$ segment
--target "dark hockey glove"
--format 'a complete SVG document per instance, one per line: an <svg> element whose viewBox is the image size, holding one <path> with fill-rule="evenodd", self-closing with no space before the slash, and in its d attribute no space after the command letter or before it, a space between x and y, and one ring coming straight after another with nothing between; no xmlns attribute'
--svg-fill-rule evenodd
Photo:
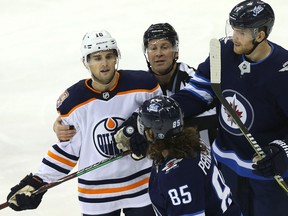
<svg viewBox="0 0 288 216"><path fill-rule="evenodd" d="M272 177L276 175L281 175L286 171L288 170L288 147L287 143L281 140L276 140L272 142L269 145L264 147L263 150L264 151L266 155L263 159L259 159L259 157L257 156L253 158L254 165L253 163L252 167L254 168L253 173L261 176L268 177Z"/></svg>
<svg viewBox="0 0 288 216"><path fill-rule="evenodd" d="M19 184L11 188L11 192L8 194L7 198L7 202L9 202L9 207L16 211L20 211L28 209L36 209L39 205L45 192L35 195L31 194L34 193L32 192L38 189L42 186L46 184L42 179L37 176L32 176L34 175L30 174L25 177L25 178L21 180Z"/></svg>
<svg viewBox="0 0 288 216"><path fill-rule="evenodd" d="M127 119L115 132L114 138L116 142L116 145L119 150L125 151L130 149L130 147L129 143L130 139L135 132L137 132L137 119L138 113L133 113L132 116Z"/></svg>
<svg viewBox="0 0 288 216"><path fill-rule="evenodd" d="M148 145L147 141L144 136L137 132L133 134L130 140L130 148L132 152L131 157L135 160L139 160L143 159L146 155L148 147Z"/></svg>

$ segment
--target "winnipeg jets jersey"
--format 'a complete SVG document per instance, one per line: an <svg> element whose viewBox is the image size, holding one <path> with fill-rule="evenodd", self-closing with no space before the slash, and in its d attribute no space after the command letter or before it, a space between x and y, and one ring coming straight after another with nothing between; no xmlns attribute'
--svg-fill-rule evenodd
<svg viewBox="0 0 288 216"><path fill-rule="evenodd" d="M181 215L198 216L241 216L239 206L235 204L231 197L230 189L226 186L220 173L216 166L213 158L211 154L199 153L195 159L183 159L167 158L163 163L158 166L153 166L152 168L149 186L149 192L155 212L160 216L177 216Z"/></svg>
<svg viewBox="0 0 288 216"><path fill-rule="evenodd" d="M97 91L91 87L91 79L82 80L70 87L62 94L58 100L57 105L63 121L67 124L75 126L77 133L70 141L57 143L51 147L43 161L36 175L40 176L44 181L51 182L63 177L68 174L78 162L78 170L79 170L119 153L119 151L116 147L113 135L116 128L120 126L144 101L162 93L159 85L153 75L144 71L136 71L120 70L117 74L117 81L110 91L104 92ZM129 156L127 156L95 170L87 173L78 177L78 185L79 199L82 213L91 215L98 214L103 214L124 208L142 207L151 204L151 202L147 191L152 162L147 159L136 161Z"/></svg>
<svg viewBox="0 0 288 216"><path fill-rule="evenodd" d="M288 86L288 51L276 44L268 41L272 49L270 54L264 59L258 62L250 62L246 60L244 55L238 55L233 52L233 42L230 40L221 40L221 88L224 96L233 108L241 120L249 130L260 146L264 146L276 139L285 139L288 134L288 102L287 98ZM224 163L240 175L256 179L270 180L259 176L252 174L252 159L255 152L219 101L217 101L217 111L219 123L218 136L213 146L213 151L218 161ZM208 57L205 62L201 63L198 68L195 77L190 80L189 84L177 95L173 96L180 104L184 111L185 115L195 115L213 101L214 96L209 82L210 74L210 61Z"/></svg>
<svg viewBox="0 0 288 216"><path fill-rule="evenodd" d="M216 109L214 108L207 108L205 111L194 117L185 118L185 126L197 126L197 128L200 134L201 139L206 143L210 145L212 144L216 135L216 131L218 124L217 126ZM181 63L177 63L176 71L168 84L166 86L162 85L161 86L162 91L164 95L170 96L182 89L184 88L189 81L191 77L195 76L195 69L186 64L182 62Z"/></svg>

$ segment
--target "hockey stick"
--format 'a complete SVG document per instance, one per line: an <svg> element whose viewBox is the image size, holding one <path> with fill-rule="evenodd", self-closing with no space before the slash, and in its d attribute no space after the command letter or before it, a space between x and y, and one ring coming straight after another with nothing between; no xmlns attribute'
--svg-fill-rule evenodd
<svg viewBox="0 0 288 216"><path fill-rule="evenodd" d="M82 175L101 167L106 165L112 162L120 159L130 154L131 152L132 151L128 150L121 153L111 157L98 162L94 164L75 172L68 175L58 180L47 184L34 191L33 191L32 195L36 195L42 193L47 190L58 185L74 178ZM0 210L5 208L9 206L9 202L5 202L5 203L0 204Z"/></svg>
<svg viewBox="0 0 288 216"><path fill-rule="evenodd" d="M215 94L221 103L224 107L229 113L233 120L238 126L242 133L250 144L256 153L260 158L264 158L266 155L262 149L246 127L242 122L239 117L223 95L222 96L221 83L221 48L220 41L217 39L211 39L210 42L210 60L211 86ZM279 175L275 175L274 178L284 191L288 194L288 187L286 183L283 178Z"/></svg>

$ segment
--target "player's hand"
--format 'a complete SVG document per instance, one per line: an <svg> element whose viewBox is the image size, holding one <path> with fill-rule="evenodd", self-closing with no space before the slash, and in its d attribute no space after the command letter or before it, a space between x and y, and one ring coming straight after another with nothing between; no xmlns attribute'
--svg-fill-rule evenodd
<svg viewBox="0 0 288 216"><path fill-rule="evenodd" d="M38 207L40 203L45 192L35 195L31 194L34 193L32 192L38 189L42 186L46 184L42 179L37 176L32 176L34 175L30 174L25 177L25 178L21 180L19 184L11 188L11 192L8 194L7 198L7 202L9 202L9 207L16 211L20 211L28 209L34 209Z"/></svg>
<svg viewBox="0 0 288 216"><path fill-rule="evenodd" d="M130 149L129 142L129 141L131 137L137 130L137 119L138 113L134 113L120 126L122 127L117 128L117 130L115 132L114 138L116 142L116 145L119 150L125 151Z"/></svg>
<svg viewBox="0 0 288 216"><path fill-rule="evenodd" d="M123 127L119 130L118 131L114 136L115 142L116 140L116 145L119 150L125 151L130 149L130 145L129 140L130 142L131 137L135 131L134 127L130 126L127 126Z"/></svg>
<svg viewBox="0 0 288 216"><path fill-rule="evenodd" d="M133 134L130 140L130 147L132 152L131 157L136 160L140 160L144 158L146 155L148 147L148 145L147 141L144 136L137 132Z"/></svg>
<svg viewBox="0 0 288 216"><path fill-rule="evenodd" d="M276 175L281 175L286 171L288 170L288 145L284 141L278 140L272 141L269 145L264 147L263 150L265 152L266 156L262 159L257 156L253 158L254 165L253 163L252 167L254 168L253 173L261 176L268 177L272 177Z"/></svg>
<svg viewBox="0 0 288 216"><path fill-rule="evenodd" d="M76 131L73 125L64 125L60 124L62 123L61 117L59 116L54 123L53 128L53 129L55 132L57 137L61 142L68 141L76 134Z"/></svg>

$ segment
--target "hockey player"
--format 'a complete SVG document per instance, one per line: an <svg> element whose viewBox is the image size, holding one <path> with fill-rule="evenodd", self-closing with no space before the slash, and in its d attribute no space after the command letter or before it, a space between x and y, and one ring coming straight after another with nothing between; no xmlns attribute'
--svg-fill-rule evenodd
<svg viewBox="0 0 288 216"><path fill-rule="evenodd" d="M149 28L144 32L143 39L143 50L149 72L154 75L160 84L163 94L170 96L184 87L194 73L194 69L188 65L182 62L177 62L179 57L179 38L177 33L173 27L168 23L157 23L149 26ZM207 106L207 111L198 116L185 119L185 125L196 126L200 132L202 138L208 143L212 143L216 135L217 122L215 109L211 109ZM61 124L61 119L58 118L54 125L54 130L56 133L59 140L68 140L77 132L72 128Z"/></svg>
<svg viewBox="0 0 288 216"><path fill-rule="evenodd" d="M253 164L252 159L254 158L255 152L219 101L216 101L219 120L218 136L212 146L212 151L219 163L227 184L236 198L245 216L269 216L273 215L284 216L288 215L288 196L272 177L276 174L282 175L288 181L288 147L287 143L288 127L288 103L287 99L288 85L288 51L267 39L271 32L275 18L274 13L270 5L262 1L256 0L247 0L236 5L230 12L229 21L233 34L231 38L228 37L221 41L221 88L223 94L245 125L249 130L266 154L265 158ZM214 96L209 84L210 70L210 62L209 57L202 63L198 67L196 74L185 88L172 96L180 105L186 116L195 115L202 112L208 104L212 103Z"/></svg>
<svg viewBox="0 0 288 216"><path fill-rule="evenodd" d="M149 194L154 208L157 215L167 215L171 216L188 215L225 216L241 216L240 207L233 201L229 188L225 183L220 173L210 152L210 146L206 145L200 140L195 128L191 127L183 127L183 115L181 109L173 99L166 96L158 96L144 102L139 111L138 124L139 132L145 136L149 144L148 151L148 157L154 160L150 178L149 187Z"/></svg>
<svg viewBox="0 0 288 216"><path fill-rule="evenodd" d="M37 208L41 201L43 194L30 196L32 192L45 184L61 178L68 174L77 163L79 170L120 152L116 147L113 136L114 130L146 100L162 93L159 84L153 75L144 71L117 70L120 53L116 42L106 30L89 32L84 36L81 48L84 66L90 71L92 79L82 80L68 88L59 98L57 102L57 108L61 116L62 122L67 125L74 125L77 132L70 141L59 142L52 146L43 160L38 171L25 177L19 184L12 188L7 198L11 208L17 211ZM125 157L98 169L87 173L78 178L79 202L83 216L119 216L122 208L125 216L145 216L155 215L151 205L147 189L151 168L151 160L145 159L139 163L134 161L131 157ZM123 104L128 105L123 108Z"/></svg>

